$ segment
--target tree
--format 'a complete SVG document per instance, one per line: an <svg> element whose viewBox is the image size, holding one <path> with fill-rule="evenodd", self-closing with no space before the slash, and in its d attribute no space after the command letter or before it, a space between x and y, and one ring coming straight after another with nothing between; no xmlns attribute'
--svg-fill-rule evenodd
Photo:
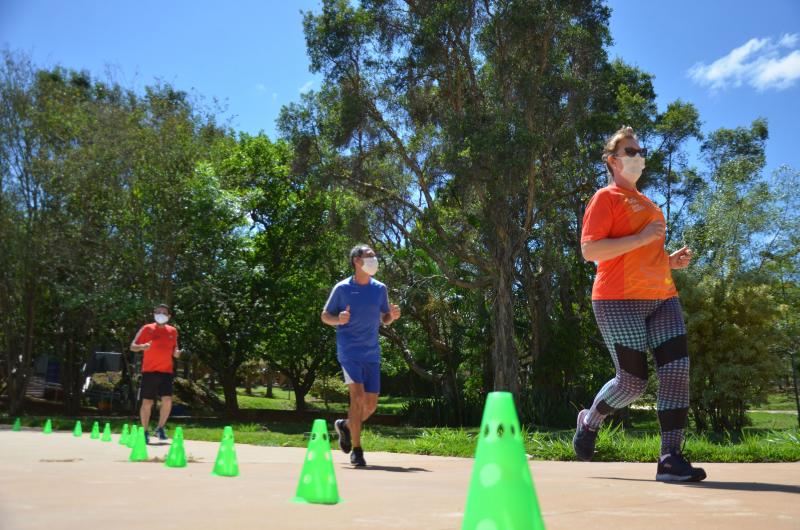
<svg viewBox="0 0 800 530"><path fill-rule="evenodd" d="M781 305L774 295L774 279L763 265L765 253L780 232L780 219L775 208L778 196L761 174L765 161L764 145L768 134L766 123L758 119L749 127L716 130L701 147L710 169L709 179L690 209L693 223L686 231L685 237L690 247L695 249L696 261L686 274L676 275L687 315L688 332L692 364L691 380L692 408L698 428L712 427L715 431L741 429L747 422L745 413L749 405L763 400L780 370L779 353L773 346L786 340L781 336Z"/></svg>
<svg viewBox="0 0 800 530"><path fill-rule="evenodd" d="M420 2L370 1L353 8L347 1L327 0L320 14L306 14L304 23L312 71L324 73L326 79L320 95L320 119L342 162L335 177L373 204L379 214L375 221L427 253L453 285L479 291L490 300L493 388L518 393L518 353L514 303L515 279L520 259L553 195L572 193L558 185L557 172L562 155L577 151L575 131L588 117L591 99L599 88L600 73L606 58L603 47L608 41L608 9L594 1L548 2L535 1L459 2L424 1ZM437 238L443 249L431 248L429 240ZM444 256L456 256L454 265Z"/></svg>

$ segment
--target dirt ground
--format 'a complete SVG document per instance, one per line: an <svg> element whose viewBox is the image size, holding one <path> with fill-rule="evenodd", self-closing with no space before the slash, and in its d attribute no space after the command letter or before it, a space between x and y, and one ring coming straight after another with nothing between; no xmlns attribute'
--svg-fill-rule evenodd
<svg viewBox="0 0 800 530"><path fill-rule="evenodd" d="M295 529L460 529L473 460L384 453L365 453L370 467L353 470L346 455L336 451L332 454L342 503L330 506L291 503L305 454L305 449L236 445L241 476L225 478L210 475L219 444L187 440L186 449L191 461L185 469L171 469L158 462L128 463L130 450L113 442L76 438L69 433L14 432L0 429L0 529L189 529L248 528ZM706 529L800 529L800 464L704 464L710 478L696 485L655 483L655 464L529 462L548 530L586 528L594 530L680 527ZM148 446L150 459L164 458L169 446Z"/></svg>

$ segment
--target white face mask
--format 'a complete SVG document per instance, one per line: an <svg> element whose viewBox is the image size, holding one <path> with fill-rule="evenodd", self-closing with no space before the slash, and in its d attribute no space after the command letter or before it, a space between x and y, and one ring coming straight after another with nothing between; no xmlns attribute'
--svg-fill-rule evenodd
<svg viewBox="0 0 800 530"><path fill-rule="evenodd" d="M154 313L154 318L157 323L162 325L169 321L169 316L161 313L156 313L155 315Z"/></svg>
<svg viewBox="0 0 800 530"><path fill-rule="evenodd" d="M378 261L377 257L363 257L363 262L361 267L364 272L371 276L375 275L378 269Z"/></svg>
<svg viewBox="0 0 800 530"><path fill-rule="evenodd" d="M632 157L622 157L623 168L622 175L632 181L637 181L640 177L645 167L645 159L639 155Z"/></svg>

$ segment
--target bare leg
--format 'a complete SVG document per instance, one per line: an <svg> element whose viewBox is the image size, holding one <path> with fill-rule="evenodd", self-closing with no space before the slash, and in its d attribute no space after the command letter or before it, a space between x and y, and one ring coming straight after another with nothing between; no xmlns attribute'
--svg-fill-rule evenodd
<svg viewBox="0 0 800 530"><path fill-rule="evenodd" d="M143 399L142 404L140 410L140 418L142 426L147 432L154 400L148 399Z"/></svg>
<svg viewBox="0 0 800 530"><path fill-rule="evenodd" d="M364 409L365 393L363 384L349 383L350 397L350 405L348 415L347 425L350 432L353 447L361 447L361 442L360 437L362 420L365 413Z"/></svg>
<svg viewBox="0 0 800 530"><path fill-rule="evenodd" d="M171 411L172 405L172 396L162 396L161 399L159 420L158 427L163 429L168 419Z"/></svg>
<svg viewBox="0 0 800 530"><path fill-rule="evenodd" d="M365 392L364 406L362 412L362 423L367 421L368 418L375 412L377 408L379 394L373 393Z"/></svg>

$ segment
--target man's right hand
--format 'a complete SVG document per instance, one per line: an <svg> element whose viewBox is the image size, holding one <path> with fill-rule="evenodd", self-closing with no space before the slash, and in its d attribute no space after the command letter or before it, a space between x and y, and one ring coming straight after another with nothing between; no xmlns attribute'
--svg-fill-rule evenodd
<svg viewBox="0 0 800 530"><path fill-rule="evenodd" d="M142 352L150 348L152 344L151 340L150 342L149 342L139 345L140 346L140 350L138 351L142 351Z"/></svg>
<svg viewBox="0 0 800 530"><path fill-rule="evenodd" d="M639 234L643 246L644 245L663 238L665 234L665 225L663 221L659 220L652 222L645 226L643 230Z"/></svg>
<svg viewBox="0 0 800 530"><path fill-rule="evenodd" d="M338 315L339 325L344 325L350 322L350 307L348 304L343 312L342 310Z"/></svg>

